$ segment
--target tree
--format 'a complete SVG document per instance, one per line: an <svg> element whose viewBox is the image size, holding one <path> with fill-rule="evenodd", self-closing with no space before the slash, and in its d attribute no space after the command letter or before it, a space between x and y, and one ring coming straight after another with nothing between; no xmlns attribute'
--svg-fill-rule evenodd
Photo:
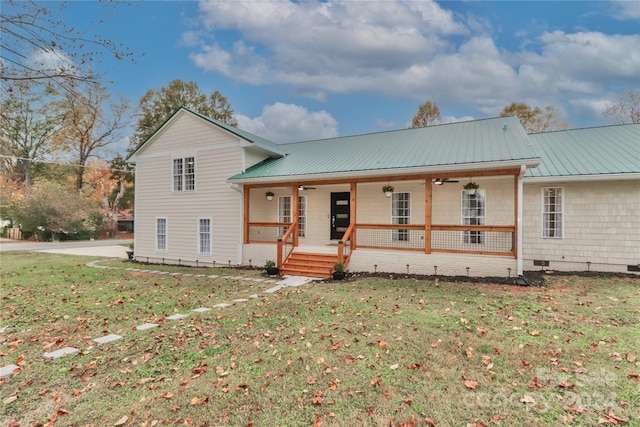
<svg viewBox="0 0 640 427"><path fill-rule="evenodd" d="M567 128L567 124L560 121L553 106L546 106L544 111L537 107L533 109L528 105L524 103L517 103L513 102L502 109L500 117L514 116L518 117L522 125L527 133L536 133Z"/></svg>
<svg viewBox="0 0 640 427"><path fill-rule="evenodd" d="M0 80L12 82L28 80L46 82L52 90L55 85L66 91L78 82L98 82L101 77L90 69L88 65L97 61L104 52L118 59L129 57L133 54L110 40L105 39L98 35L87 35L87 31L77 28L70 28L63 22L57 19L55 12L63 10L66 6L66 2L47 4L48 8L34 1L3 0L0 15ZM118 3L110 5L107 1L103 7L118 7ZM94 28L96 23L89 21L90 26Z"/></svg>
<svg viewBox="0 0 640 427"><path fill-rule="evenodd" d="M418 112L413 118L411 128L416 128L429 126L441 123L441 117L438 105L427 100L424 104L420 105Z"/></svg>
<svg viewBox="0 0 640 427"><path fill-rule="evenodd" d="M71 152L77 166L76 181L76 187L78 191L82 190L84 172L86 163L92 156L96 156L99 152L122 137L121 131L129 125L128 116L129 106L125 99L117 102L112 101L105 88L98 85L89 85L82 90L78 87L65 93L65 98L60 107L65 111L65 119L61 130L57 133L56 137L61 146L67 151Z"/></svg>
<svg viewBox="0 0 640 427"><path fill-rule="evenodd" d="M612 119L615 124L636 123L640 123L640 91L629 90L626 94L620 96L617 103L607 105L603 112L604 116Z"/></svg>
<svg viewBox="0 0 640 427"><path fill-rule="evenodd" d="M45 156L53 151L53 144L52 137L61 124L61 116L54 108L52 103L44 100L45 94L40 87L29 81L21 81L3 91L0 107L0 153L3 157L2 172L5 179L18 179L28 187L31 185L32 175L32 166L34 161L42 160Z"/></svg>
<svg viewBox="0 0 640 427"><path fill-rule="evenodd" d="M108 222L110 237L115 237L118 229L118 217L121 207L121 202L127 192L128 184L133 183L133 174L130 166L122 157L118 156L108 164L101 160L92 163L88 169L89 180L94 191L91 197L101 203L103 212Z"/></svg>
<svg viewBox="0 0 640 427"><path fill-rule="evenodd" d="M77 192L70 191L57 184L46 181L38 181L33 186L31 190L22 200L16 201L12 211L17 222L21 224L23 230L43 237L47 232L52 234L54 240L58 234L75 235L82 233L91 233L96 230L100 215L96 202L85 197Z"/></svg>
<svg viewBox="0 0 640 427"><path fill-rule="evenodd" d="M166 86L156 90L152 89L147 91L144 96L140 99L138 109L140 113L135 131L130 140L129 152L132 152L149 137L177 110L181 107L187 108L210 118L218 120L233 126L238 126L233 114L233 110L225 97L217 91L207 96L201 92L197 82L187 82L177 79L172 81Z"/></svg>

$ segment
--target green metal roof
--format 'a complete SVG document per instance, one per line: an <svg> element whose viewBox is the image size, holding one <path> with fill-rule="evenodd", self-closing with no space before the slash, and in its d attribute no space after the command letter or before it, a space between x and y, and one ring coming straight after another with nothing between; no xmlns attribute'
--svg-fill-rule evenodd
<svg viewBox="0 0 640 427"><path fill-rule="evenodd" d="M287 144L283 144L278 147L286 153L284 157L267 160L229 179L235 181L266 180L293 176L334 174L360 172L370 172L374 176L376 171L393 170L397 173L403 169L420 168L444 169L459 166L463 169L471 164L494 164L502 162L518 162L522 164L535 164L539 161L529 147L528 136L516 117L495 118L384 132Z"/></svg>
<svg viewBox="0 0 640 427"><path fill-rule="evenodd" d="M278 144L266 139L242 130L218 120L213 119L184 107L180 107L159 126L152 135L151 135L141 144L137 148L129 157L133 157L145 147L150 140L169 122L180 112L187 112L207 122L225 130L252 144L277 156L281 156L284 154Z"/></svg>
<svg viewBox="0 0 640 427"><path fill-rule="evenodd" d="M542 163L536 168L527 170L526 177L558 177L596 175L640 173L640 124L619 125L549 132L529 135L533 150L542 159Z"/></svg>

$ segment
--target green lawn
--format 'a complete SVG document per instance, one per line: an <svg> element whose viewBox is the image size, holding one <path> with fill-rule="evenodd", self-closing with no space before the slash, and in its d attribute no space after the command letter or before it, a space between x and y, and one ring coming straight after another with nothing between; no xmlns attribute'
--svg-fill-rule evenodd
<svg viewBox="0 0 640 427"><path fill-rule="evenodd" d="M3 425L144 426L176 425L243 426L404 426L633 425L640 425L640 278L604 278L550 275L546 287L520 287L504 285L374 277L344 282L319 282L270 294L263 292L274 284L234 278L163 276L122 270L133 264L108 260L99 264L123 268L109 271L84 266L92 258L49 254L4 253L1 258L2 286L0 337L1 365L18 364L22 372L0 381ZM260 278L260 271L151 266L146 268L185 273ZM69 346L79 348L81 353L50 361L43 360L43 353ZM254 295L260 298L199 314L189 311ZM98 346L90 340L113 332L124 339ZM137 332L134 327L148 322L161 323L158 328ZM162 321L174 313L190 314L184 321Z"/></svg>

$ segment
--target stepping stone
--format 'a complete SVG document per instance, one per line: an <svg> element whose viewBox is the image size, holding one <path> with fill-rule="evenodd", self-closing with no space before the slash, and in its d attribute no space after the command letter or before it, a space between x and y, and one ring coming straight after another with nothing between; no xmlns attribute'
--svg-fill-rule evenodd
<svg viewBox="0 0 640 427"><path fill-rule="evenodd" d="M19 368L17 365L13 364L6 366L0 368L0 378L4 378L13 375L14 371Z"/></svg>
<svg viewBox="0 0 640 427"><path fill-rule="evenodd" d="M172 276L179 276L183 274L181 273L175 272L170 274Z"/></svg>
<svg viewBox="0 0 640 427"><path fill-rule="evenodd" d="M215 279L219 277L218 275L209 275L208 278L210 278Z"/></svg>
<svg viewBox="0 0 640 427"><path fill-rule="evenodd" d="M291 287L296 287L304 285L314 280L307 277L295 276L288 276L287 278L277 283L284 286Z"/></svg>
<svg viewBox="0 0 640 427"><path fill-rule="evenodd" d="M60 358L64 356L73 354L79 352L79 349L72 347L67 347L51 352L42 354L44 358L49 359L55 359Z"/></svg>
<svg viewBox="0 0 640 427"><path fill-rule="evenodd" d="M253 294L248 297L255 299L260 297L259 296L258 294L257 294Z"/></svg>
<svg viewBox="0 0 640 427"><path fill-rule="evenodd" d="M189 273L183 274L184 277L189 277L194 275L190 273Z"/></svg>
<svg viewBox="0 0 640 427"><path fill-rule="evenodd" d="M110 334L105 336L91 340L95 343L99 344L103 344L111 342L122 339L122 336L115 334Z"/></svg>
<svg viewBox="0 0 640 427"><path fill-rule="evenodd" d="M251 278L244 278L241 280L246 281L252 281L255 279Z"/></svg>
<svg viewBox="0 0 640 427"><path fill-rule="evenodd" d="M232 301L236 303L246 302L249 300L245 299L239 298L241 299L236 299Z"/></svg>
<svg viewBox="0 0 640 427"><path fill-rule="evenodd" d="M206 277L206 275L204 274L198 274L193 277Z"/></svg>
<svg viewBox="0 0 640 427"><path fill-rule="evenodd" d="M175 314L165 318L165 320L179 320L188 317L188 315L182 314Z"/></svg>
<svg viewBox="0 0 640 427"><path fill-rule="evenodd" d="M268 293L272 293L276 292L281 289L287 286L283 285L278 285L276 286L266 290L265 292Z"/></svg>
<svg viewBox="0 0 640 427"><path fill-rule="evenodd" d="M211 311L213 309L205 307L199 307L201 308L197 308L190 311L200 313Z"/></svg>
<svg viewBox="0 0 640 427"><path fill-rule="evenodd" d="M253 280L256 282L263 282L266 280L262 278L258 278Z"/></svg>
<svg viewBox="0 0 640 427"><path fill-rule="evenodd" d="M136 326L136 330L143 331L141 330L146 330L160 326L157 324L151 323L147 323L139 326Z"/></svg>
<svg viewBox="0 0 640 427"><path fill-rule="evenodd" d="M220 308L225 308L230 306L230 304L226 303L221 303L216 305L213 307Z"/></svg>

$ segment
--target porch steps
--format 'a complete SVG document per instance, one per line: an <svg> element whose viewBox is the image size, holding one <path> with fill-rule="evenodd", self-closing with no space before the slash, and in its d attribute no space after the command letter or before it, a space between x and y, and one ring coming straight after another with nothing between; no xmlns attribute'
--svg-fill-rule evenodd
<svg viewBox="0 0 640 427"><path fill-rule="evenodd" d="M312 277L327 278L331 278L330 270L333 271L334 265L337 261L337 254L329 254L302 252L296 252L294 251L280 270L280 274L287 275L292 275Z"/></svg>

